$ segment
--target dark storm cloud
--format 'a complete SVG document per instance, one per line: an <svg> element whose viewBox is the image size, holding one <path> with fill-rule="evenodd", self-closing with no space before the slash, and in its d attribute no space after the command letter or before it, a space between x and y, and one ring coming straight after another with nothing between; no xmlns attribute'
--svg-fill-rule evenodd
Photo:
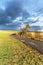
<svg viewBox="0 0 43 65"><path fill-rule="evenodd" d="M22 12L23 20L24 20L28 18L29 16L30 18L30 14L25 10Z"/></svg>
<svg viewBox="0 0 43 65"><path fill-rule="evenodd" d="M7 17L6 12L1 9L0 10L0 24L4 25L5 23L9 23L10 22Z"/></svg>
<svg viewBox="0 0 43 65"><path fill-rule="evenodd" d="M42 8L43 4L42 0L37 0L39 1L35 0L36 1L32 0L1 0L0 3L0 28L3 29L3 28L6 29L18 29L22 23L27 22L31 24L33 23L33 24L40 21L39 20L39 18L41 23L42 19L41 19L43 16L42 17L43 11L43 6ZM33 28L38 28L39 29L41 27L35 27ZM18 18L22 17L21 18L21 19ZM33 17L33 15L34 15L34 16ZM30 19L29 20L29 18L30 18Z"/></svg>
<svg viewBox="0 0 43 65"><path fill-rule="evenodd" d="M17 30L18 30L21 24L21 22L16 22L12 24L7 26L6 27L10 29Z"/></svg>
<svg viewBox="0 0 43 65"><path fill-rule="evenodd" d="M6 13L8 17L9 16L13 18L16 18L18 15L19 17L22 11L22 3L21 5L20 1L15 0L9 3L8 4L6 9Z"/></svg>
<svg viewBox="0 0 43 65"><path fill-rule="evenodd" d="M16 28L17 30L17 26L18 27L22 24L17 21L17 23L12 23L12 20L14 20L18 17L22 16L23 19L19 21L23 22L26 18L30 16L30 15L27 11L23 9L23 0L11 0L13 1L9 1L4 4L6 4L5 9L6 10L4 10L0 8L0 25L4 25L1 27L7 29L7 28L11 29ZM7 26L6 24L10 24L11 22L12 24Z"/></svg>
<svg viewBox="0 0 43 65"><path fill-rule="evenodd" d="M22 0L11 0L13 1L9 1L6 3L7 5L5 10L0 9L0 24L4 24L12 22L11 20L12 20L19 16L23 16L23 18L25 18L29 15L28 14L24 9L23 11L23 4ZM11 19L10 21L8 17L11 17Z"/></svg>

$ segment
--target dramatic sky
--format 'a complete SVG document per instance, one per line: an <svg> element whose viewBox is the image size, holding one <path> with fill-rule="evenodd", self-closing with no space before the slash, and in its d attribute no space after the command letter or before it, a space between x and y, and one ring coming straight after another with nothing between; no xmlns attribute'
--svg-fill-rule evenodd
<svg viewBox="0 0 43 65"><path fill-rule="evenodd" d="M24 26L24 22L28 22L29 23L31 27L30 30L36 30L40 31L38 30L43 31L43 0L0 0L0 30L7 29L15 30L19 30L21 26L22 28Z"/></svg>

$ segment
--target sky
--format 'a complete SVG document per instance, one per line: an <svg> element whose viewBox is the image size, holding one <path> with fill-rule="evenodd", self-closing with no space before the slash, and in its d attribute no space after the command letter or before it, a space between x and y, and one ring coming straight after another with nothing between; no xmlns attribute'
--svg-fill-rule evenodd
<svg viewBox="0 0 43 65"><path fill-rule="evenodd" d="M2 29L7 30L18 30L22 27L24 27L24 23L27 22L30 24L30 30L35 31L43 31L43 0L0 0L0 30L4 30Z"/></svg>

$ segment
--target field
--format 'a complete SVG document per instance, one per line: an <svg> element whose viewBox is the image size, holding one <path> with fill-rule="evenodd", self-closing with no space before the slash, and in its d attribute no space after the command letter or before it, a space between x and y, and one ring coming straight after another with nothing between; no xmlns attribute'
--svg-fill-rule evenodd
<svg viewBox="0 0 43 65"><path fill-rule="evenodd" d="M36 40L43 41L43 32L33 32L29 31L31 32L26 32L26 33L22 35L25 37L30 38Z"/></svg>
<svg viewBox="0 0 43 65"><path fill-rule="evenodd" d="M19 41L10 36L10 34L17 32L16 33L18 32L16 31L6 31L2 30L4 31L0 30L0 65L43 65L43 55L39 53L39 52L35 50L30 47L27 47L26 45Z"/></svg>

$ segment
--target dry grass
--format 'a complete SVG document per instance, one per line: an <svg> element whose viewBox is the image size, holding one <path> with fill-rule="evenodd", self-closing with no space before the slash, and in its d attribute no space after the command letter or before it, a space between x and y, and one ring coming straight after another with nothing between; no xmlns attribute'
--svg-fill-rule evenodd
<svg viewBox="0 0 43 65"><path fill-rule="evenodd" d="M19 41L9 36L11 34L17 32L15 31L0 31L0 65L43 65L43 55L39 53L35 50L30 47L27 47L26 45Z"/></svg>
<svg viewBox="0 0 43 65"><path fill-rule="evenodd" d="M22 36L29 38L41 41L43 41L43 32L27 32Z"/></svg>

